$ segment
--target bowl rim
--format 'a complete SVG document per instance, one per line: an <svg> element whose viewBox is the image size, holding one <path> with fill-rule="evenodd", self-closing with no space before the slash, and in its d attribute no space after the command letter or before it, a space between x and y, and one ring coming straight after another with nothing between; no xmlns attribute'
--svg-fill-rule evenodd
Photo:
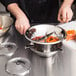
<svg viewBox="0 0 76 76"><path fill-rule="evenodd" d="M64 38L55 42L46 43L44 42L39 42L31 39L26 36L26 32L28 31L26 31L24 36L25 36L26 39L33 43L46 45L55 44L62 42ZM48 25L56 27L61 29L61 27L52 25L50 24L39 24L35 25L31 27L28 29L26 30L28 30L34 27L42 25Z"/></svg>

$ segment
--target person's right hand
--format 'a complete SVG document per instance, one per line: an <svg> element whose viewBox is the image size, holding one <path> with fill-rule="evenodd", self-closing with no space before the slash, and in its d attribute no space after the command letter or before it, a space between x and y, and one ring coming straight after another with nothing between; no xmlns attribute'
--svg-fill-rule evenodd
<svg viewBox="0 0 76 76"><path fill-rule="evenodd" d="M73 12L71 8L71 5L66 4L66 2L63 2L63 3L60 8L58 14L58 22L59 20L62 24L63 23L71 21L71 20L73 16Z"/></svg>
<svg viewBox="0 0 76 76"><path fill-rule="evenodd" d="M18 32L23 35L23 33L24 35L26 31L30 26L28 18L24 15L25 16L21 16L17 18L16 19L15 26Z"/></svg>

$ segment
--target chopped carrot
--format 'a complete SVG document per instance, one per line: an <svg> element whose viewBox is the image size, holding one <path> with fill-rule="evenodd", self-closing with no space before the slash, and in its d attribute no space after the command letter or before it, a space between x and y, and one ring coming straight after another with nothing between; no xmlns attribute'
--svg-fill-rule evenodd
<svg viewBox="0 0 76 76"><path fill-rule="evenodd" d="M72 33L72 35L75 34L76 34L76 31L74 30L69 30L68 29L67 34L71 35Z"/></svg>
<svg viewBox="0 0 76 76"><path fill-rule="evenodd" d="M74 30L69 30L65 32L67 33L66 41L67 40L76 40L76 31Z"/></svg>
<svg viewBox="0 0 76 76"><path fill-rule="evenodd" d="M46 40L46 42L55 42L59 40L58 38L53 36L49 36Z"/></svg>
<svg viewBox="0 0 76 76"><path fill-rule="evenodd" d="M58 38L53 36L50 36L45 39L39 41L41 42L45 42L49 43L50 42L55 42L59 40ZM39 36L34 38L31 40L35 40L36 41L42 38L44 36Z"/></svg>

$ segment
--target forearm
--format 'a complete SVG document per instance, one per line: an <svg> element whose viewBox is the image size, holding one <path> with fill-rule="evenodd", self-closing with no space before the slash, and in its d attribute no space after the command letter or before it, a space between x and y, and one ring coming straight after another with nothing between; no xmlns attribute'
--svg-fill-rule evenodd
<svg viewBox="0 0 76 76"><path fill-rule="evenodd" d="M26 17L26 15L24 13L19 7L16 3L11 3L13 4L9 4L7 7L8 11L9 11L17 18L19 18L23 16Z"/></svg>
<svg viewBox="0 0 76 76"><path fill-rule="evenodd" d="M17 4L18 3L12 3L8 5L7 8L15 17L16 18L15 25L16 28L19 33L23 35L23 33L24 35L26 31L30 26L29 21L26 15L25 14L20 8Z"/></svg>
<svg viewBox="0 0 76 76"><path fill-rule="evenodd" d="M75 0L64 0L63 3L66 7L67 6L71 7L71 6L74 1Z"/></svg>

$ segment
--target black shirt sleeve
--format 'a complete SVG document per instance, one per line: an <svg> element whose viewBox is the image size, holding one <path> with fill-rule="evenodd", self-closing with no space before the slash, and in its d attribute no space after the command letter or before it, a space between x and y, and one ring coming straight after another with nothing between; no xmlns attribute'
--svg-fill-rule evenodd
<svg viewBox="0 0 76 76"><path fill-rule="evenodd" d="M3 5L7 7L9 4L13 3L17 3L18 0L0 0Z"/></svg>

